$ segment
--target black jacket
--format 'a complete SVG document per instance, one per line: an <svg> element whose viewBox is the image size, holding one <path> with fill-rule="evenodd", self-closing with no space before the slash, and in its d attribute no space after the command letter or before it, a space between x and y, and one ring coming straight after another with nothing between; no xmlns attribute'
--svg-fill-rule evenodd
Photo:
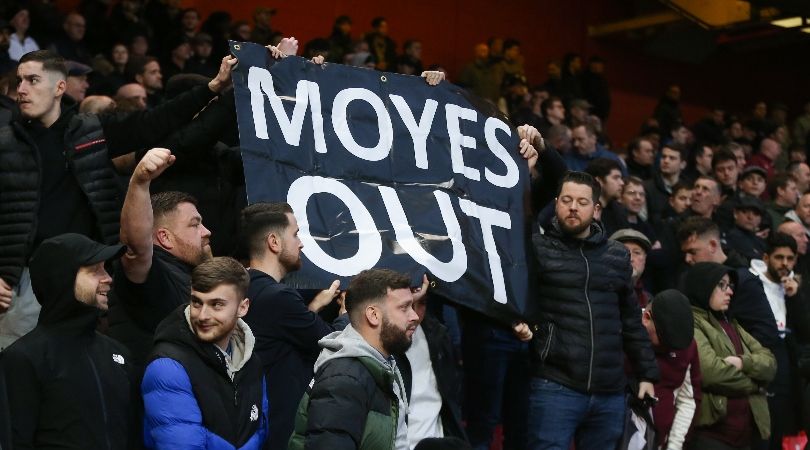
<svg viewBox="0 0 810 450"><path fill-rule="evenodd" d="M63 110L61 121L66 121L67 125L61 147L70 150L65 153L65 162L86 196L101 238L106 243L118 242L120 206L120 194L116 183L114 169L107 159L132 151L152 146L166 135L182 126L204 107L214 95L206 85L193 89L154 111L99 116L78 114L72 109ZM16 285L31 253L39 225L39 213L43 187L42 149L38 149L23 123L16 122L0 129L0 200L0 229L5 230L0 236L0 278L12 285ZM58 234L69 230L59 230Z"/></svg>
<svg viewBox="0 0 810 450"><path fill-rule="evenodd" d="M431 363L436 380L438 389L442 399L442 407L440 413L445 437L455 437L463 439L467 439L462 423L461 407L462 401L462 380L461 369L454 356L452 344L446 327L432 316L426 316L421 324L427 340ZM411 364L405 354L395 355L397 363L403 378L408 398L410 399L413 383Z"/></svg>
<svg viewBox="0 0 810 450"><path fill-rule="evenodd" d="M591 393L621 393L626 383L622 362L626 352L638 379L653 382L658 381L659 373L648 335L641 323L640 312L631 281L632 272L628 252L622 244L608 239L599 222L592 223L590 236L582 240L563 235L555 218L546 234L534 234L533 244L537 259L538 294L535 300L536 318L532 368L534 375L557 382L577 391Z"/></svg>
<svg viewBox="0 0 810 450"><path fill-rule="evenodd" d="M127 351L121 344L96 332L98 310L77 301L73 295L75 279L79 266L69 252L52 251L44 247L30 266L33 290L42 307L37 327L0 354L0 366L7 390L14 449L51 448L84 450L138 448L140 427L136 415L137 393L136 376L130 364Z"/></svg>

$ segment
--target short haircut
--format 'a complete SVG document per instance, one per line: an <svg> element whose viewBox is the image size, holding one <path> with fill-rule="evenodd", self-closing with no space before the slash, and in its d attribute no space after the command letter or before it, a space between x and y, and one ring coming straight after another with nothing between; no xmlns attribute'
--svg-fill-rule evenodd
<svg viewBox="0 0 810 450"><path fill-rule="evenodd" d="M250 279L247 271L239 262L232 258L228 257L215 257L196 266L193 270L191 276L191 289L198 292L207 293L222 285L234 286L239 302L246 297Z"/></svg>
<svg viewBox="0 0 810 450"><path fill-rule="evenodd" d="M637 137L632 140L628 145L627 149L629 154L632 156L633 152L639 150L640 150L642 141L643 142L649 142L649 139L642 137Z"/></svg>
<svg viewBox="0 0 810 450"><path fill-rule="evenodd" d="M677 230L677 241L682 244L693 236L700 238L705 238L709 237L719 239L720 237L720 230L718 225L713 221L711 219L699 216L692 216L684 220Z"/></svg>
<svg viewBox="0 0 810 450"><path fill-rule="evenodd" d="M672 196L676 195L679 191L686 190L690 190L690 192L693 188L691 184L691 183L684 181L680 181L671 187L671 196Z"/></svg>
<svg viewBox="0 0 810 450"><path fill-rule="evenodd" d="M721 148L713 154L712 163L712 169L714 170L718 164L724 162L729 161L733 162L736 167L737 161L736 155L730 149L726 148Z"/></svg>
<svg viewBox="0 0 810 450"><path fill-rule="evenodd" d="M611 172L615 170L621 173L622 169L619 163L613 159L605 158L596 158L589 162L585 170L585 172L596 178L605 178L609 176Z"/></svg>
<svg viewBox="0 0 810 450"><path fill-rule="evenodd" d="M68 71L65 59L55 52L48 50L37 50L25 54L19 59L19 64L30 62L38 62L42 64L43 70L48 72L60 74L62 79L66 79L68 75Z"/></svg>
<svg viewBox="0 0 810 450"><path fill-rule="evenodd" d="M406 40L403 45L403 50L406 51L410 49L414 44L421 43L421 41L420 40L412 39L408 39L410 40Z"/></svg>
<svg viewBox="0 0 810 450"><path fill-rule="evenodd" d="M589 186L592 190L592 201L595 203L599 202L601 195L601 186L588 172L568 171L561 180L558 188L556 197L560 196L564 183L569 182Z"/></svg>
<svg viewBox="0 0 810 450"><path fill-rule="evenodd" d="M588 122L582 124L580 124L574 127L572 130L583 126L586 132L589 136L597 136L598 132L596 128L592 123Z"/></svg>
<svg viewBox="0 0 810 450"><path fill-rule="evenodd" d="M270 233L283 231L290 223L287 213L294 213L289 204L281 202L263 202L253 204L248 206L242 210L240 220L240 234L243 241L247 246L250 256L257 257L263 256L266 250L265 239Z"/></svg>
<svg viewBox="0 0 810 450"><path fill-rule="evenodd" d="M674 142L663 145L662 152L666 149L677 152L680 156L681 161L687 161L687 151L685 147L677 143Z"/></svg>
<svg viewBox="0 0 810 450"><path fill-rule="evenodd" d="M190 203L196 207L198 203L196 199L191 195L183 192L175 191L167 191L154 194L151 197L151 201L154 223L156 227L164 220L166 216L175 211L180 204L185 203Z"/></svg>
<svg viewBox="0 0 810 450"><path fill-rule="evenodd" d="M768 192L771 199L775 199L778 194L778 189L785 189L790 181L796 183L796 177L791 173L783 172L776 174L773 178L768 184Z"/></svg>
<svg viewBox="0 0 810 450"><path fill-rule="evenodd" d="M505 40L503 44L502 49L504 52L508 50L513 47L517 47L521 46L519 41L515 39L510 38Z"/></svg>
<svg viewBox="0 0 810 450"><path fill-rule="evenodd" d="M125 74L128 81L137 82L135 79L136 75L143 75L145 71L145 67L152 62L158 62L157 58L150 56L146 56L130 55L129 59L125 67Z"/></svg>
<svg viewBox="0 0 810 450"><path fill-rule="evenodd" d="M410 278L404 274L388 269L369 269L361 272L352 279L348 286L345 302L346 309L349 314L353 324L357 323L357 313L361 311L369 303L375 303L383 299L387 295L389 290L393 290L410 288Z"/></svg>
<svg viewBox="0 0 810 450"><path fill-rule="evenodd" d="M786 247L790 248L794 254L798 254L798 246L796 240L791 236L785 233L777 232L772 234L769 238L767 242L767 247L764 253L769 255L773 253L776 249Z"/></svg>
<svg viewBox="0 0 810 450"><path fill-rule="evenodd" d="M557 124L559 125L554 125L549 128L546 134L546 140L553 140L558 138L562 136L567 136L570 130L566 125L562 124Z"/></svg>
<svg viewBox="0 0 810 450"><path fill-rule="evenodd" d="M551 95L541 103L541 111L544 117L547 117L547 111L552 108L554 102L560 102L562 105L562 100L559 96Z"/></svg>
<svg viewBox="0 0 810 450"><path fill-rule="evenodd" d="M722 189L720 184L717 179L711 176L707 175L699 175L693 184L693 188L694 190L694 185L700 180L708 180L714 183L715 187L715 191L718 195L722 195Z"/></svg>
<svg viewBox="0 0 810 450"><path fill-rule="evenodd" d="M786 167L785 172L791 173L792 174L796 174L799 170L802 165L808 163L801 161L796 161L789 163ZM796 151L799 151L804 152L803 148L800 149Z"/></svg>
<svg viewBox="0 0 810 450"><path fill-rule="evenodd" d="M640 186L644 187L644 181L640 178L636 176L630 176L625 179L625 188L630 185L632 184L633 185Z"/></svg>

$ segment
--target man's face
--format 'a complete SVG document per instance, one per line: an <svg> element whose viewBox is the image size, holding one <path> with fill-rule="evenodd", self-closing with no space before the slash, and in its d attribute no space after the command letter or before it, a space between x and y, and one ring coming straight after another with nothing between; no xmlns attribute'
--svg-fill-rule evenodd
<svg viewBox="0 0 810 450"><path fill-rule="evenodd" d="M81 41L84 37L86 28L85 19L81 15L75 14L71 14L65 21L64 25L64 29L67 35L72 41L77 42Z"/></svg>
<svg viewBox="0 0 810 450"><path fill-rule="evenodd" d="M733 151L736 159L738 171L742 171L746 164L746 157L744 149L740 147L735 147Z"/></svg>
<svg viewBox="0 0 810 450"><path fill-rule="evenodd" d="M618 170L614 169L604 178L601 177L597 178L601 185L602 189L602 194L608 201L620 199L624 185L624 181L621 172Z"/></svg>
<svg viewBox="0 0 810 450"><path fill-rule="evenodd" d="M685 166L685 162L681 160L680 154L678 151L665 147L661 151L660 172L665 176L670 176L679 175Z"/></svg>
<svg viewBox="0 0 810 450"><path fill-rule="evenodd" d="M685 256L685 262L690 266L700 262L713 262L717 245L716 241L708 237L702 238L694 234L681 244L681 249Z"/></svg>
<svg viewBox="0 0 810 450"><path fill-rule="evenodd" d="M206 59L210 57L212 50L212 44L207 42L202 42L194 45L194 52L199 58Z"/></svg>
<svg viewBox="0 0 810 450"><path fill-rule="evenodd" d="M655 156L654 149L652 145L649 141L645 140L641 140L637 149L633 151L633 158L635 162L642 166L647 167L651 166L654 162Z"/></svg>
<svg viewBox="0 0 810 450"><path fill-rule="evenodd" d="M624 186L621 199L622 203L630 213L638 215L645 206L646 200L645 191L643 185L633 183L629 183Z"/></svg>
<svg viewBox="0 0 810 450"><path fill-rule="evenodd" d="M696 158L696 164L700 171L705 174L711 173L712 169L711 163L713 158L713 149L708 146L704 146L702 155L698 155Z"/></svg>
<svg viewBox="0 0 810 450"><path fill-rule="evenodd" d="M797 244L797 251L800 256L806 254L809 240L804 228L801 224L786 219L777 229L778 232L787 234L794 238Z"/></svg>
<svg viewBox="0 0 810 450"><path fill-rule="evenodd" d="M152 61L145 65L143 73L136 76L136 78L139 78L139 83L143 85L146 88L147 92L154 92L162 89L162 75L159 63L155 61Z"/></svg>
<svg viewBox="0 0 810 450"><path fill-rule="evenodd" d="M795 209L797 215L802 222L805 226L810 227L810 193L802 195Z"/></svg>
<svg viewBox="0 0 810 450"><path fill-rule="evenodd" d="M793 207L797 203L799 196L799 192L796 183L790 179L787 183L784 188L777 188L777 199L781 204L786 205Z"/></svg>
<svg viewBox="0 0 810 450"><path fill-rule="evenodd" d="M173 248L169 250L174 256L192 266L196 266L212 257L211 249L209 243L211 233L202 223L202 219L196 207L190 203L180 203L175 211L169 214L167 230L172 236Z"/></svg>
<svg viewBox="0 0 810 450"><path fill-rule="evenodd" d="M758 232L762 220L760 212L752 209L735 209L733 213L735 222L738 227L750 232Z"/></svg>
<svg viewBox="0 0 810 450"><path fill-rule="evenodd" d="M783 278L788 276L793 270L796 262L796 255L790 247L777 247L769 254L767 253L763 254L763 261L767 264L767 268L769 276L773 281L779 281Z"/></svg>
<svg viewBox="0 0 810 450"><path fill-rule="evenodd" d="M185 31L192 31L196 30L197 26L199 23L199 14L195 11L186 11L182 18L182 26Z"/></svg>
<svg viewBox="0 0 810 450"><path fill-rule="evenodd" d="M738 166L736 161L725 160L717 163L714 168L715 177L723 186L732 187L736 186L738 174Z"/></svg>
<svg viewBox="0 0 810 450"><path fill-rule="evenodd" d="M24 33L27 31L30 26L30 15L28 9L20 9L11 19L9 23L16 31Z"/></svg>
<svg viewBox="0 0 810 450"><path fill-rule="evenodd" d="M504 52L504 58L508 61L513 61L519 58L520 56L520 47L518 46L513 46Z"/></svg>
<svg viewBox="0 0 810 450"><path fill-rule="evenodd" d="M387 21L383 20L384 21L381 21L376 29L377 32L382 35L385 36L387 35L389 30L388 26Z"/></svg>
<svg viewBox="0 0 810 450"><path fill-rule="evenodd" d="M127 64L129 53L127 47L122 44L118 44L113 47L111 54L113 62L117 65L123 66Z"/></svg>
<svg viewBox="0 0 810 450"><path fill-rule="evenodd" d="M191 326L198 339L203 342L216 344L223 349L227 348L228 342L239 318L244 317L249 307L249 299L238 297L236 288L232 285L221 284L209 292L205 293L193 290L191 292L191 299L189 311Z"/></svg>
<svg viewBox="0 0 810 450"><path fill-rule="evenodd" d="M112 279L105 269L103 261L92 265L80 267L75 278L74 289L74 297L80 302L96 308L102 311L108 311L108 300L107 296L111 288Z"/></svg>
<svg viewBox="0 0 810 450"><path fill-rule="evenodd" d="M413 296L409 288L389 290L384 301L380 334L381 345L388 354L404 353L411 345L413 333L421 320L413 308Z"/></svg>
<svg viewBox="0 0 810 450"><path fill-rule="evenodd" d="M188 43L184 43L176 47L172 52L172 56L183 61L186 61L191 58L192 54L191 45Z"/></svg>
<svg viewBox="0 0 810 450"><path fill-rule="evenodd" d="M86 91L89 87L86 74L79 76L68 76L66 80L66 89L65 93L78 102L80 102L84 99L86 95Z"/></svg>
<svg viewBox="0 0 810 450"><path fill-rule="evenodd" d="M557 199L555 210L557 219L561 228L564 233L570 236L579 236L588 231L594 218L595 209L595 205L592 199L593 193L591 187L586 185L572 182L565 182Z"/></svg>
<svg viewBox="0 0 810 450"><path fill-rule="evenodd" d="M38 119L58 108L60 99L66 88L66 82L57 74L43 70L42 63L33 61L29 61L19 65L17 72L17 85L18 102L22 116L28 119Z"/></svg>
<svg viewBox="0 0 810 450"><path fill-rule="evenodd" d="M669 197L669 204L678 215L682 213L691 207L692 190L687 189L680 189Z"/></svg>
<svg viewBox="0 0 810 450"><path fill-rule="evenodd" d="M651 305L648 305L644 310L642 316L642 323L647 331L652 345L657 347L661 345L653 319Z"/></svg>
<svg viewBox="0 0 810 450"><path fill-rule="evenodd" d="M132 99L136 101L137 105L140 110L147 110L147 93L145 89L142 85L135 83L130 83L119 88L117 95L127 99Z"/></svg>
<svg viewBox="0 0 810 450"><path fill-rule="evenodd" d="M681 145L685 145L689 142L691 135L689 129L684 126L680 126L680 127L673 129L671 133L672 138L674 142Z"/></svg>
<svg viewBox="0 0 810 450"><path fill-rule="evenodd" d="M553 101L551 106L546 112L548 118L561 122L565 120L565 109L561 101Z"/></svg>
<svg viewBox="0 0 810 450"><path fill-rule="evenodd" d="M703 178L697 180L694 184L692 192L692 199L691 210L700 215L709 218L716 208L720 203L720 197L718 185L715 181Z"/></svg>
<svg viewBox="0 0 810 450"><path fill-rule="evenodd" d="M765 178L760 174L755 172L749 174L743 179L739 181L739 187L745 193L754 197L760 197L766 188Z"/></svg>
<svg viewBox="0 0 810 450"><path fill-rule="evenodd" d="M632 276L634 281L637 281L643 275L646 265L646 250L635 242L628 241L623 243L629 252L631 260L631 264L633 272Z"/></svg>
<svg viewBox="0 0 810 450"><path fill-rule="evenodd" d="M299 270L302 267L301 252L303 245L298 235L299 229L295 216L291 213L286 213L289 223L284 230L280 240L281 242L281 251L279 255L279 261L288 273Z"/></svg>
<svg viewBox="0 0 810 450"><path fill-rule="evenodd" d="M406 54L418 60L422 59L421 58L422 48L422 44L419 42L413 42L409 47L406 52Z"/></svg>
<svg viewBox="0 0 810 450"><path fill-rule="evenodd" d="M800 193L808 192L807 191L810 184L810 166L802 162L793 172L794 177L797 179L797 187Z"/></svg>
<svg viewBox="0 0 810 450"><path fill-rule="evenodd" d="M584 126L579 126L573 129L572 134L573 146L579 154L586 156L592 154L596 149L596 137L589 134Z"/></svg>
<svg viewBox="0 0 810 450"><path fill-rule="evenodd" d="M489 56L489 49L488 45L484 44L479 44L474 47L475 58L479 60L484 60L488 58Z"/></svg>
<svg viewBox="0 0 810 450"><path fill-rule="evenodd" d="M760 152L770 160L773 161L777 160L781 152L781 145L777 141L770 139L764 139L760 146Z"/></svg>

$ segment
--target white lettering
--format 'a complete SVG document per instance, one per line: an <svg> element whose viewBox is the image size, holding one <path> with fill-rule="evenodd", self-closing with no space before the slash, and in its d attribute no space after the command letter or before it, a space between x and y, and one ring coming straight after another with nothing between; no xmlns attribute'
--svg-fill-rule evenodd
<svg viewBox="0 0 810 450"><path fill-rule="evenodd" d="M477 115L475 111L471 109L465 108L452 104L445 104L447 128L450 142L451 164L454 173L462 174L467 178L471 180L480 181L480 170L465 166L462 147L473 149L476 147L476 140L472 137L461 134L460 121L462 119L475 122L477 119Z"/></svg>
<svg viewBox="0 0 810 450"><path fill-rule="evenodd" d="M416 166L421 169L428 169L428 162L426 146L427 140L438 105L437 101L427 98L419 123L417 123L411 110L404 98L398 95L391 94L389 97L399 113L412 138L414 146L414 156Z"/></svg>
<svg viewBox="0 0 810 450"><path fill-rule="evenodd" d="M294 212L299 225L299 237L304 245L303 252L315 265L327 271L340 276L351 276L355 275L363 270L373 268L380 258L382 253L382 240L376 224L368 210L357 196L346 186L338 180L315 176L303 176L294 181L289 187L287 199ZM338 259L326 253L318 244L310 233L308 219L306 213L309 200L311 196L319 193L328 193L337 197L347 206L359 238L359 245L357 253L348 258Z"/></svg>
<svg viewBox="0 0 810 450"><path fill-rule="evenodd" d="M332 110L332 121L335 133L343 145L349 152L362 159L369 161L379 161L387 157L393 144L393 128L390 117L381 99L370 90L362 88L348 88L339 92L335 97ZM356 142L349 128L347 113L348 105L355 100L362 100L370 104L375 111L377 117L380 136L378 143L373 147L363 147Z"/></svg>
<svg viewBox="0 0 810 450"><path fill-rule="evenodd" d="M511 219L508 213L490 208L484 207L465 199L459 199L459 203L463 212L469 216L474 217L479 219L483 236L484 246L488 256L491 279L493 284L494 300L499 303L506 304L507 299L504 276L501 265L501 261L494 238L492 227L496 226L507 229L511 229Z"/></svg>
<svg viewBox="0 0 810 450"><path fill-rule="evenodd" d="M485 177L489 182L496 186L506 188L511 188L518 184L519 178L519 168L506 149L496 138L496 130L504 130L508 136L511 136L511 129L505 122L493 117L489 117L485 123L485 137L487 145L491 152L505 164L507 171L505 175L498 175L492 172L487 168L484 169Z"/></svg>
<svg viewBox="0 0 810 450"><path fill-rule="evenodd" d="M378 186L384 203L395 232L397 241L416 262L424 266L432 273L444 281L451 282L458 280L467 270L467 256L463 241L460 227L449 195L441 191L434 191L434 196L437 200L443 221L447 230L447 236L433 237L433 239L451 240L453 256L449 262L440 261L423 248L421 244L414 238L414 234L397 194L393 188L384 186Z"/></svg>

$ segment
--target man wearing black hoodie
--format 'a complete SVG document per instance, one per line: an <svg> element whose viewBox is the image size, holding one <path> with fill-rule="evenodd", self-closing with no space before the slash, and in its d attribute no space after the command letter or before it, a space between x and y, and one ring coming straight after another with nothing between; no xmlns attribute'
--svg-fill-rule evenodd
<svg viewBox="0 0 810 450"><path fill-rule="evenodd" d="M0 354L0 376L4 377L8 397L13 447L19 448L114 449L133 448L137 442L138 425L132 405L137 392L134 373L126 349L119 343L95 331L99 311L107 310L107 296L112 280L105 270L105 262L118 258L126 251L123 245L105 246L82 235L70 233L45 240L33 255L29 266L33 290L42 307L37 327Z"/></svg>

